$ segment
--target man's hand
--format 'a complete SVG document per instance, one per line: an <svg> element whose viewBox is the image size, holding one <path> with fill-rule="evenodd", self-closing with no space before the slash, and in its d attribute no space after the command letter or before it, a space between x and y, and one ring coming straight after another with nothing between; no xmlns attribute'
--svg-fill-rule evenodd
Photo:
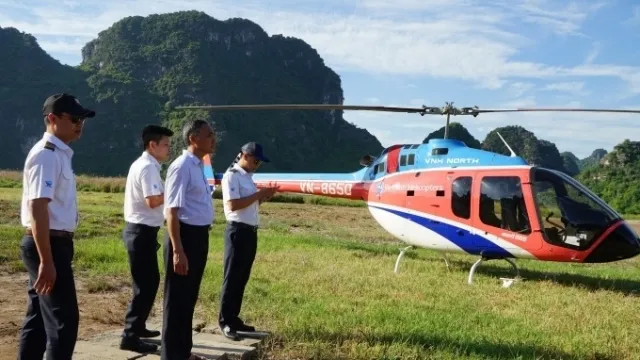
<svg viewBox="0 0 640 360"><path fill-rule="evenodd" d="M55 268L50 244L49 229L49 221L48 204L50 200L47 198L39 198L34 200L30 201L30 213L34 240L40 260L38 272L38 276L34 284L34 288L38 294L45 295L50 294L54 287L57 273Z"/></svg>
<svg viewBox="0 0 640 360"><path fill-rule="evenodd" d="M276 186L271 186L264 188L263 187L260 191L261 195L260 203L270 200L275 194L279 188L280 186L278 185Z"/></svg>
<svg viewBox="0 0 640 360"><path fill-rule="evenodd" d="M181 250L173 252L173 267L174 271L176 274L185 276L188 272L188 260L183 250L181 248Z"/></svg>
<svg viewBox="0 0 640 360"><path fill-rule="evenodd" d="M46 263L41 262L39 266L38 272L38 276L34 284L34 288L38 294L43 295L48 295L52 292L56 279L56 275L57 275L55 267L53 263L46 262Z"/></svg>

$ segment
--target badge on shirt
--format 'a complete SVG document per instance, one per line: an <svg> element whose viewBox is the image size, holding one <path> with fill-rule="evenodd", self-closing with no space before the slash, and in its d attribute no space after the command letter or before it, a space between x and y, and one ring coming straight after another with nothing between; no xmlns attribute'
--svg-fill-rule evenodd
<svg viewBox="0 0 640 360"><path fill-rule="evenodd" d="M44 182L46 187L49 188L53 187L52 186L52 181L48 180L45 180Z"/></svg>

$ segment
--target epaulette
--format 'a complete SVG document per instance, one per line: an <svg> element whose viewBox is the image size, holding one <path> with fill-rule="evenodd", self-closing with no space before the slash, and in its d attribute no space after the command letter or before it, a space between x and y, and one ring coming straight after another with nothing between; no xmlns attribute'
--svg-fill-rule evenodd
<svg viewBox="0 0 640 360"><path fill-rule="evenodd" d="M236 173L239 171L235 168L232 168L228 170L228 171L232 173Z"/></svg>
<svg viewBox="0 0 640 360"><path fill-rule="evenodd" d="M47 141L44 146L44 148L52 151L55 151L55 145L51 142L49 142Z"/></svg>

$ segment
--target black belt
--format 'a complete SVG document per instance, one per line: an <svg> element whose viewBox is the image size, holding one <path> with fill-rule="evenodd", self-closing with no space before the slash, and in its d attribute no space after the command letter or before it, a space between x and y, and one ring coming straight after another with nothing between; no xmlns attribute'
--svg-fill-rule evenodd
<svg viewBox="0 0 640 360"><path fill-rule="evenodd" d="M231 221L227 223L231 226L234 226L240 228L248 229L253 231L257 231L258 230L258 226L256 225L251 225L246 223L233 221Z"/></svg>
<svg viewBox="0 0 640 360"><path fill-rule="evenodd" d="M61 230L52 230L54 229L48 231L51 238L52 237L73 238L74 233L72 232L65 231ZM33 232L31 228L26 228L25 231L25 235L29 236L33 236Z"/></svg>

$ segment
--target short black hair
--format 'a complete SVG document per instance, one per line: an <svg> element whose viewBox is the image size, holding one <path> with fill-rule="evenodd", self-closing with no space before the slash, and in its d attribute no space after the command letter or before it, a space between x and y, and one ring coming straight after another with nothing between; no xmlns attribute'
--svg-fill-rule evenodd
<svg viewBox="0 0 640 360"><path fill-rule="evenodd" d="M163 136L171 137L174 133L173 131L165 127L157 125L148 125L144 127L142 133L142 137L143 145L144 149L147 149L149 144L151 141L158 142L162 139Z"/></svg>
<svg viewBox="0 0 640 360"><path fill-rule="evenodd" d="M200 119L189 121L184 124L182 134L183 132L183 139L187 148L190 144L189 137L197 135L201 128L207 125L211 125L207 121Z"/></svg>

